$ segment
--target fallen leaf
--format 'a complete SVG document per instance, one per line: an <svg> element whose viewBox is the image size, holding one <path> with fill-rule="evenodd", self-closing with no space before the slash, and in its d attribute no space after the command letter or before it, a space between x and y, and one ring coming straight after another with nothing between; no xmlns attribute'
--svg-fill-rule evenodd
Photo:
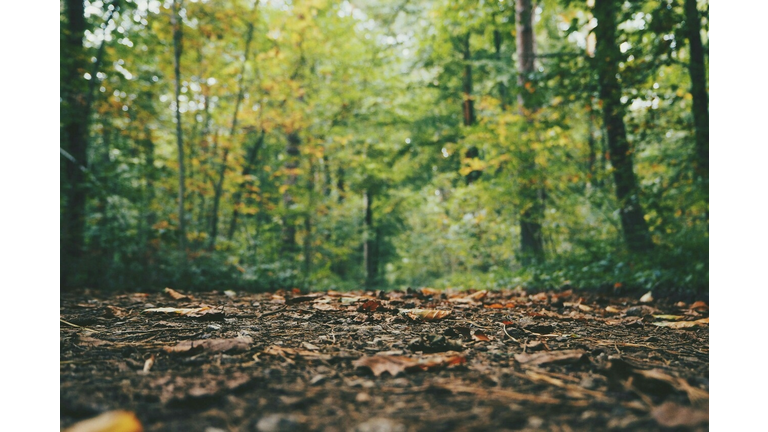
<svg viewBox="0 0 768 432"><path fill-rule="evenodd" d="M472 335L473 340L484 341L490 341L490 338L484 333L480 330L476 330Z"/></svg>
<svg viewBox="0 0 768 432"><path fill-rule="evenodd" d="M85 346L95 347L105 345L109 345L110 342L105 341L91 337L82 335L78 335L78 345Z"/></svg>
<svg viewBox="0 0 768 432"><path fill-rule="evenodd" d="M402 309L399 313L404 314L414 321L422 320L425 321L435 321L440 320L445 318L451 314L450 310L420 309Z"/></svg>
<svg viewBox="0 0 768 432"><path fill-rule="evenodd" d="M325 360L331 359L331 356L325 355L319 353L302 349L298 349L287 347L282 347L277 345L273 345L264 350L263 353L282 357L292 363L294 362L289 359L298 356L311 358Z"/></svg>
<svg viewBox="0 0 768 432"><path fill-rule="evenodd" d="M232 298L236 297L236 292L232 290L226 290L223 292L227 297Z"/></svg>
<svg viewBox="0 0 768 432"><path fill-rule="evenodd" d="M319 350L319 347L316 346L308 342L304 341L301 345L310 350Z"/></svg>
<svg viewBox="0 0 768 432"><path fill-rule="evenodd" d="M248 336L240 336L236 338L226 339L209 339L189 341L183 341L172 347L165 347L165 351L176 354L192 354L201 351L217 352L238 351L244 351L249 349L253 343L253 339Z"/></svg>
<svg viewBox="0 0 768 432"><path fill-rule="evenodd" d="M567 307L571 307L580 309L580 310L585 312L589 312L593 310L593 308L586 305L584 305L580 303L569 302L565 302L564 301L563 306Z"/></svg>
<svg viewBox="0 0 768 432"><path fill-rule="evenodd" d="M709 422L709 415L707 411L694 409L690 407L679 405L673 402L668 401L656 407L651 410L651 415L659 425L666 428L689 427L694 427Z"/></svg>
<svg viewBox="0 0 768 432"><path fill-rule="evenodd" d="M362 357L352 363L357 368L362 367L366 367L372 371L375 376L379 376L384 372L389 372L391 376L395 376L401 372L415 370L426 370L467 363L463 356L458 355L442 356L443 355L429 357L419 360L404 356L392 355L377 355L373 356Z"/></svg>
<svg viewBox="0 0 768 432"><path fill-rule="evenodd" d="M708 310L708 306L705 302L701 301L695 301L690 307L690 309L695 309L693 310L701 311Z"/></svg>
<svg viewBox="0 0 768 432"><path fill-rule="evenodd" d="M651 315L655 318L660 320L673 321L681 320L685 318L685 316L675 315Z"/></svg>
<svg viewBox="0 0 768 432"><path fill-rule="evenodd" d="M436 296L440 294L440 291L436 290L436 289L424 287L420 291L423 296L427 297L432 296Z"/></svg>
<svg viewBox="0 0 768 432"><path fill-rule="evenodd" d="M122 308L114 306L107 305L104 314L105 318L123 318L129 315L128 311Z"/></svg>
<svg viewBox="0 0 768 432"><path fill-rule="evenodd" d="M607 306L605 309L605 311L609 313L616 314L621 312L620 310L612 306Z"/></svg>
<svg viewBox="0 0 768 432"><path fill-rule="evenodd" d="M393 377L406 370L414 367L418 365L419 361L405 356L369 356L367 357L363 357L353 362L353 364L356 368L365 367L369 368L375 376L380 376L382 373L387 372Z"/></svg>
<svg viewBox="0 0 768 432"><path fill-rule="evenodd" d="M675 329L682 329L689 328L698 327L709 324L709 317L693 321L670 321L654 322L653 325Z"/></svg>
<svg viewBox="0 0 768 432"><path fill-rule="evenodd" d="M194 318L199 318L216 319L225 317L222 309L214 309L209 306L203 306L196 308L180 308L166 307L145 309L143 313L164 314L171 314L191 317Z"/></svg>
<svg viewBox="0 0 768 432"><path fill-rule="evenodd" d="M467 296L469 298L475 301L480 301L487 296L488 293L487 290L481 290Z"/></svg>
<svg viewBox="0 0 768 432"><path fill-rule="evenodd" d="M639 301L642 303L648 303L653 301L654 299L651 291L649 291L641 297Z"/></svg>
<svg viewBox="0 0 768 432"><path fill-rule="evenodd" d="M180 293L172 289L173 288L166 287L164 290L169 296L176 300L180 300L187 299L190 297L188 296Z"/></svg>
<svg viewBox="0 0 768 432"><path fill-rule="evenodd" d="M318 310L325 311L331 311L336 309L335 307L330 304L326 303L313 303L313 308Z"/></svg>
<svg viewBox="0 0 768 432"><path fill-rule="evenodd" d="M547 301L548 298L546 293L542 292L538 293L529 297L531 300L539 302L543 302Z"/></svg>
<svg viewBox="0 0 768 432"><path fill-rule="evenodd" d="M382 304L378 301L373 300L369 300L362 304L360 308L361 310L369 312L373 312L377 310L381 305Z"/></svg>
<svg viewBox="0 0 768 432"><path fill-rule="evenodd" d="M155 360L155 356L153 353L150 358L146 360L143 368L142 373L147 374L151 369L154 364Z"/></svg>
<svg viewBox="0 0 768 432"><path fill-rule="evenodd" d="M528 354L524 353L515 355L515 359L521 364L531 365L533 366L554 363L575 363L581 360L586 354L583 350L564 350L562 351L552 351L533 354Z"/></svg>
<svg viewBox="0 0 768 432"><path fill-rule="evenodd" d="M134 413L128 411L119 410L106 412L96 417L81 421L66 429L64 432L142 432L143 428L141 424Z"/></svg>

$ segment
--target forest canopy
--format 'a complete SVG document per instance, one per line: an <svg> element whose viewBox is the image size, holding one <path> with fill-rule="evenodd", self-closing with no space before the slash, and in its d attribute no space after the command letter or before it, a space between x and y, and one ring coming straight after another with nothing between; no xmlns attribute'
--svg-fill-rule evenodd
<svg viewBox="0 0 768 432"><path fill-rule="evenodd" d="M262 290L281 288L331 289L412 287L630 289L707 292L709 279L708 1L687 0L639 1L584 0L428 0L339 1L317 0L63 0L60 17L60 203L62 288L144 289L151 287Z"/></svg>

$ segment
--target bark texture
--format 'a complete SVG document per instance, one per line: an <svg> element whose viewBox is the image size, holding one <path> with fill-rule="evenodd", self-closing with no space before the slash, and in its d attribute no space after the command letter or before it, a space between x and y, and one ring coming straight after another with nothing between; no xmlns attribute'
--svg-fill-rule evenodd
<svg viewBox="0 0 768 432"><path fill-rule="evenodd" d="M520 196L522 203L522 208L520 220L521 242L521 260L524 264L543 258L543 251L542 223L544 212L544 206L541 173L535 162L535 153L529 142L524 145L521 155L522 180L520 190ZM535 100L535 86L532 80L532 76L535 71L535 44L533 28L533 9L531 0L516 0L516 15L517 53L519 69L518 79L519 91L518 102L522 114L529 124L528 129L533 130L533 114L539 109Z"/></svg>
<svg viewBox="0 0 768 432"><path fill-rule="evenodd" d="M616 196L619 204L621 224L626 245L631 252L643 252L652 248L652 243L639 198L639 191L633 165L632 150L627 139L624 118L624 107L620 101L622 88L618 78L620 57L619 46L616 39L616 8L622 5L611 0L596 0L593 12L598 21L595 31L597 41L595 58L600 85L599 93L603 111L603 121L605 126L610 160L613 170Z"/></svg>
<svg viewBox="0 0 768 432"><path fill-rule="evenodd" d="M709 125L707 79L703 45L701 38L701 20L696 4L696 0L685 0L684 6L685 10L685 27L686 36L689 42L690 53L689 70L691 81L691 92L693 101L692 108L695 130L697 171L708 180L709 162Z"/></svg>

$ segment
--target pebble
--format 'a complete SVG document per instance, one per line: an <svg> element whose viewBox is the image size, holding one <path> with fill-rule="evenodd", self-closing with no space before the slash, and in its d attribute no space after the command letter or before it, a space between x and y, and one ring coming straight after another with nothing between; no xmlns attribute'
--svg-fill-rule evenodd
<svg viewBox="0 0 768 432"><path fill-rule="evenodd" d="M373 418L358 425L354 430L354 432L406 432L406 427L402 424L386 418Z"/></svg>
<svg viewBox="0 0 768 432"><path fill-rule="evenodd" d="M302 428L298 417L294 415L284 414L270 414L260 419L256 426L256 430L260 432L287 432L299 430Z"/></svg>

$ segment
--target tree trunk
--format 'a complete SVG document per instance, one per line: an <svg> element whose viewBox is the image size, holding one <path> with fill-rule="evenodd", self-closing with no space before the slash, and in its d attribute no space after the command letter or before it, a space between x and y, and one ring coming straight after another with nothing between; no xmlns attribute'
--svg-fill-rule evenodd
<svg viewBox="0 0 768 432"><path fill-rule="evenodd" d="M366 272L366 287L373 288L377 281L378 259L375 231L373 227L373 215L372 211L373 195L370 190L364 193L365 217L364 221L365 225L364 260Z"/></svg>
<svg viewBox="0 0 768 432"><path fill-rule="evenodd" d="M526 264L543 258L542 222L544 214L543 191L542 186L543 180L536 164L534 150L526 145L521 154L522 181L520 189L520 195L523 209L520 220L522 262ZM532 80L532 75L535 71L535 45L533 27L533 10L531 0L516 0L516 32L517 52L519 67L518 81L519 89L518 103L522 114L526 119L528 124L527 128L530 132L534 128L533 121L533 115L538 109L533 93L535 89Z"/></svg>
<svg viewBox="0 0 768 432"><path fill-rule="evenodd" d="M345 187L345 171L343 167L339 166L337 169L337 179L336 186L338 193L338 203L342 203L344 200L346 192Z"/></svg>
<svg viewBox="0 0 768 432"><path fill-rule="evenodd" d="M305 278L308 278L311 272L312 266L312 215L314 208L314 195L315 183L314 179L315 169L312 156L310 153L309 158L309 170L307 178L308 204L304 217L304 228L305 232L304 239L304 266Z"/></svg>
<svg viewBox="0 0 768 432"><path fill-rule="evenodd" d="M229 133L230 145L233 141L237 128L239 110L245 93L244 84L245 71L249 55L253 32L253 25L249 22L246 36L243 61L242 63L240 76L238 82L238 92L236 98L231 125ZM223 188L223 184L226 171L226 165L229 152L229 146L226 146L224 152L214 199L208 249L213 252L218 234L218 211Z"/></svg>
<svg viewBox="0 0 768 432"><path fill-rule="evenodd" d="M60 280L62 288L69 288L78 283L77 277L85 245L84 235L87 193L84 173L81 167L87 166L88 128L87 83L81 76L87 64L83 41L86 24L84 13L84 2L80 0L65 0L66 23L62 40L61 60L61 96L63 104L61 110L61 146L76 162L65 161L62 171L64 175L63 187L66 203L62 209L61 220L60 256L61 260Z"/></svg>
<svg viewBox="0 0 768 432"><path fill-rule="evenodd" d="M709 125L707 79L704 57L704 51L701 39L701 23L695 0L685 0L684 6L685 10L685 30L686 36L689 41L690 51L689 72L691 80L691 91L693 102L692 107L695 129L697 170L704 178L708 180L709 162Z"/></svg>
<svg viewBox="0 0 768 432"><path fill-rule="evenodd" d="M624 108L620 101L622 89L617 77L619 70L620 55L619 46L616 40L616 8L622 5L611 0L596 0L593 11L599 25L595 28L597 72L600 84L599 94L602 102L604 123L606 131L610 162L613 168L616 195L620 209L621 223L626 244L631 252L643 252L652 248L652 243L639 198L639 191L633 167L632 153L627 139L624 119Z"/></svg>
<svg viewBox="0 0 768 432"><path fill-rule="evenodd" d="M495 53L497 61L501 64L503 60L501 50L503 40L501 32L498 29L493 31L494 41ZM504 82L499 82L498 86L499 88L499 98L502 111L506 111L508 106L508 94L507 87Z"/></svg>
<svg viewBox="0 0 768 432"><path fill-rule="evenodd" d="M471 126L475 124L476 120L473 98L472 94L473 90L471 59L470 42L470 33L467 33L463 41L462 54L464 62L464 68L462 80L462 101L463 121L465 126ZM483 172L479 171L472 171L466 175L465 181L467 185L471 184L477 180ZM474 145L465 152L465 157L470 159L479 157L479 150Z"/></svg>
<svg viewBox="0 0 768 432"><path fill-rule="evenodd" d="M172 7L171 23L173 30L174 64L175 84L175 110L178 159L179 168L178 195L179 240L179 251L185 252L186 248L185 203L184 205L185 187L184 152L181 117L180 106L181 82L180 63L182 51L182 29L179 20L179 0L173 0Z"/></svg>
<svg viewBox="0 0 768 432"><path fill-rule="evenodd" d="M239 207L242 201L243 194L243 190L250 182L250 180L244 180L239 186L233 197L233 212L228 231L227 238L231 240L234 236L236 230L236 226L239 218ZM258 139L248 150L242 172L243 177L249 176L255 166L256 160L260 149L263 144L265 136L265 130L262 129Z"/></svg>
<svg viewBox="0 0 768 432"><path fill-rule="evenodd" d="M214 186L213 208L212 209L209 233L209 241L207 249L212 252L215 248L215 244L218 233L218 219L219 207L223 189L223 184L226 170L226 166L229 152L229 148L227 145L224 149L217 182Z"/></svg>
<svg viewBox="0 0 768 432"><path fill-rule="evenodd" d="M295 217L294 210L291 208L295 202L291 194L291 190L295 185L297 181L297 173L300 151L300 137L298 131L292 131L287 136L287 145L286 149L287 159L285 165L286 177L282 199L285 213L283 220L282 247L282 252L284 256L289 255L293 256L297 251Z"/></svg>
<svg viewBox="0 0 768 432"><path fill-rule="evenodd" d="M470 45L470 35L468 32L463 41L463 49L462 53L464 62L463 83L463 99L462 104L464 124L466 126L472 126L475 122L475 117L474 106L472 98L472 73L471 66L469 62L471 58Z"/></svg>

